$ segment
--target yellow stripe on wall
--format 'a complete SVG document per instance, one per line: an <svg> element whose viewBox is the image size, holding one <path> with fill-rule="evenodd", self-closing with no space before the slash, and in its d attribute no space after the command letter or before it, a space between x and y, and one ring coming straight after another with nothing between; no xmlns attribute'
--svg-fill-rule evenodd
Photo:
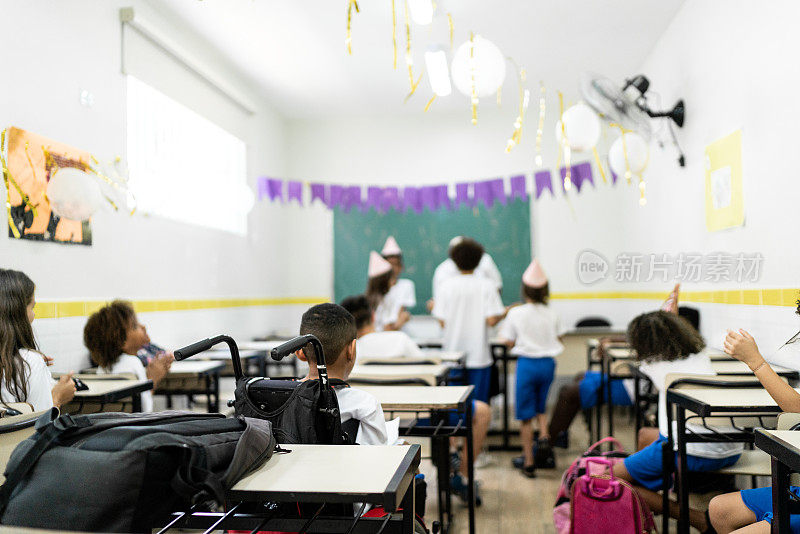
<svg viewBox="0 0 800 534"><path fill-rule="evenodd" d="M137 313L173 311L180 311L244 307L294 305L304 304L311 305L330 301L327 297L281 297L273 298L248 299L244 298L228 299L174 300L131 300ZM37 303L35 308L36 318L45 319L88 316L111 301L65 301L59 302L43 301Z"/></svg>
<svg viewBox="0 0 800 534"><path fill-rule="evenodd" d="M696 302L741 305L766 305L795 307L800 296L800 289L796 288L786 289L758 289L703 291L688 291L680 293L680 302ZM551 294L551 299L568 300L599 299L665 300L669 292L565 292Z"/></svg>

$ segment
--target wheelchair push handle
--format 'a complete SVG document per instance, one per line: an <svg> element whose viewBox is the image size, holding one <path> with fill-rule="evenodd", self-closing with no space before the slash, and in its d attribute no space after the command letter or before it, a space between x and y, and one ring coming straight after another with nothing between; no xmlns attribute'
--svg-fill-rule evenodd
<svg viewBox="0 0 800 534"><path fill-rule="evenodd" d="M227 335L219 335L212 338L208 338L194 343L174 351L174 357L176 361L180 361L210 349L214 346L220 343L227 343L230 352L234 373L237 380L243 377L243 372L238 347L233 339Z"/></svg>
<svg viewBox="0 0 800 534"><path fill-rule="evenodd" d="M317 337L311 334L307 334L292 339L272 349L270 353L272 360L279 361L285 357L300 350L310 344L313 348L319 377L323 386L328 386L328 377L323 348L321 343Z"/></svg>

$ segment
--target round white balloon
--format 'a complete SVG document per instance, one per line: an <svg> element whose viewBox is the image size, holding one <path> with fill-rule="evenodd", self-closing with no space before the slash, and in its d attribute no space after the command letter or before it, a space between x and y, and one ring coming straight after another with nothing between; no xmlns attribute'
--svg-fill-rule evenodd
<svg viewBox="0 0 800 534"><path fill-rule="evenodd" d="M506 73L505 59L502 53L494 43L480 36L475 36L473 43L467 41L459 46L454 56L451 67L451 73L455 86L460 92L468 97L472 96L473 73L472 66L474 66L474 80L476 95L480 98L494 94L503 83ZM471 48L474 48L474 55L470 57Z"/></svg>
<svg viewBox="0 0 800 534"><path fill-rule="evenodd" d="M624 134L624 147L622 136L615 140L610 149L608 155L609 163L612 170L617 176L623 177L626 171L625 150L627 151L627 158L630 170L633 174L637 175L644 171L649 161L649 147L646 141L636 133L631 132Z"/></svg>
<svg viewBox="0 0 800 534"><path fill-rule="evenodd" d="M103 198L97 180L87 173L75 168L65 167L60 169L50 178L47 189L47 195L52 211L57 215L65 219L80 221L87 220L102 206Z"/></svg>
<svg viewBox="0 0 800 534"><path fill-rule="evenodd" d="M571 107L564 112L561 120L557 121L555 133L557 140L560 146L563 141L563 134L565 133L570 149L574 151L579 152L590 150L595 147L599 139L601 132L601 125L599 117L590 107L583 103L579 103ZM562 119L564 127L562 131Z"/></svg>

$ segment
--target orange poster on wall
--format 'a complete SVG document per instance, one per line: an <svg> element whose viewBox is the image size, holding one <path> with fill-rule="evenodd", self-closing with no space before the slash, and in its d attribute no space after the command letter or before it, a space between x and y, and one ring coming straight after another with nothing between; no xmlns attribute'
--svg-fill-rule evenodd
<svg viewBox="0 0 800 534"><path fill-rule="evenodd" d="M8 137L7 166L10 177L15 181L19 189L12 184L7 184L10 207L9 225L13 224L16 229L9 227L9 236L13 238L90 245L92 241L90 221L75 221L62 218L52 212L46 193L49 181L58 169L64 167L72 167L86 171L91 160L89 153L12 126L7 133ZM27 203L23 200L20 190L29 198Z"/></svg>

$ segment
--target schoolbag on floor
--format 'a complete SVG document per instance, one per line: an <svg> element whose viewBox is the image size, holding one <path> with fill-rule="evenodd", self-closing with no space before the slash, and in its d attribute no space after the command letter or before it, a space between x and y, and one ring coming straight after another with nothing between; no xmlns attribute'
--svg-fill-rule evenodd
<svg viewBox="0 0 800 534"><path fill-rule="evenodd" d="M166 524L170 513L188 509L191 505L209 502L223 503L225 492L244 476L271 458L276 444L269 421L246 418L226 418L222 415L174 411L143 414L105 413L72 416L60 415L55 408L37 420L35 434L19 444L12 454L6 468L6 481L0 489L0 524L81 531L130 532L150 532L153 526Z"/></svg>
<svg viewBox="0 0 800 534"><path fill-rule="evenodd" d="M606 437L590 446L580 457L576 458L563 475L553 512L554 525L558 534L567 534L575 532L600 532L591 523L583 525L583 519L575 521L573 517L575 503L573 499L574 488L579 484L583 487L594 477L601 477L608 476L613 465L622 461L627 455L624 448L619 441L612 437ZM636 532L654 528L653 516L646 504L642 500L645 528ZM606 452L601 451L602 444L612 444L612 449ZM596 488L603 484L599 482L591 486ZM581 496L581 500L588 494L584 492ZM614 526L609 531L616 531ZM626 485L625 481L619 481Z"/></svg>

